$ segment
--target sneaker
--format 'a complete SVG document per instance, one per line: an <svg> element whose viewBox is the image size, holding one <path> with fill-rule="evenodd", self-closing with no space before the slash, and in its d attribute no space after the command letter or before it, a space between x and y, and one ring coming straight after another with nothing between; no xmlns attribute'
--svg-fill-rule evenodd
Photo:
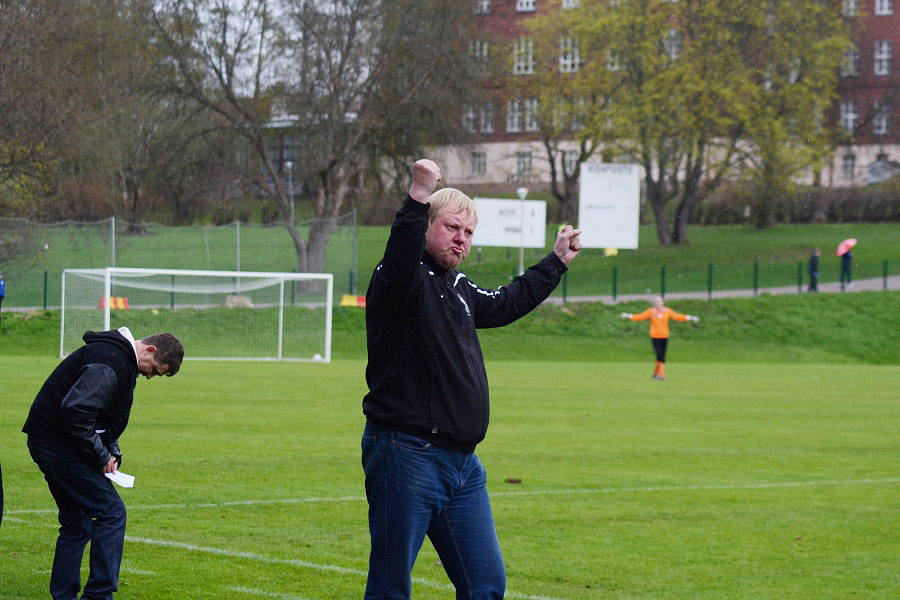
<svg viewBox="0 0 900 600"><path fill-rule="evenodd" d="M653 374L653 379L657 381L664 381L665 379L664 377L657 374Z"/></svg>

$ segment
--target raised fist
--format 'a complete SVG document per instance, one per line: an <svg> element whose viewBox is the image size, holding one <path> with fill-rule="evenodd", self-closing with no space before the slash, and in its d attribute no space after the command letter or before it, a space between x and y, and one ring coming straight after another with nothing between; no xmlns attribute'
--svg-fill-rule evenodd
<svg viewBox="0 0 900 600"><path fill-rule="evenodd" d="M427 159L421 159L414 164L412 180L409 195L418 202L425 203L437 186L441 179L441 173L439 168L435 162Z"/></svg>

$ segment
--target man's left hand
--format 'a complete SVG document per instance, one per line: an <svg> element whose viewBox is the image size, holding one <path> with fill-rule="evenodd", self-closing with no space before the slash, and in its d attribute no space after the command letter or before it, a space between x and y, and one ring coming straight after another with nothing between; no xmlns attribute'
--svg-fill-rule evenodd
<svg viewBox="0 0 900 600"><path fill-rule="evenodd" d="M579 237L581 229L574 229L571 225L566 225L558 232L553 251L561 259L564 264L568 265L578 254L582 247Z"/></svg>

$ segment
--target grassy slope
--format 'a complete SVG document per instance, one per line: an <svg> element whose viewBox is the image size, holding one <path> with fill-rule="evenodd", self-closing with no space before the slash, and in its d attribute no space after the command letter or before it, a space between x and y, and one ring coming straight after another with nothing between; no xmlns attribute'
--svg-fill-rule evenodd
<svg viewBox="0 0 900 600"><path fill-rule="evenodd" d="M701 316L700 323L673 323L669 355L671 362L775 362L900 364L898 292L865 292L849 294L789 295L752 298L705 300L676 300L668 304L675 310ZM490 360L534 360L645 361L651 357L645 324L620 320L619 312L638 312L648 305L640 303L624 303L612 307L596 303L571 303L565 307L543 306L527 317L509 327L479 332L485 355ZM41 311L29 315L6 313L0 326L0 355L56 355L59 344L58 311ZM365 358L365 326L363 309L335 308L333 331L333 357L338 358ZM223 319L221 331L229 331L228 323Z"/></svg>

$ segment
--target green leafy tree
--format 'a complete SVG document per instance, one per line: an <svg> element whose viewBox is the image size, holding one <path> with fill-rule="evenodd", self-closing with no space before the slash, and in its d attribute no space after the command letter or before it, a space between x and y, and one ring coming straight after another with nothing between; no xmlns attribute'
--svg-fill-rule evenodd
<svg viewBox="0 0 900 600"><path fill-rule="evenodd" d="M838 69L851 40L848 24L839 16L840 2L758 2L754 11L748 13L737 33L745 70L750 73L752 83L742 117L745 127L744 137L751 143L751 151L745 154L748 165L743 174L750 182L756 198L754 216L758 227L769 227L777 221L776 206L779 198L791 193L797 177L807 170L818 173L840 133L825 127L826 111L833 100Z"/></svg>
<svg viewBox="0 0 900 600"><path fill-rule="evenodd" d="M836 19L837 8L814 0L801 0L782 10L783 3L755 0L743 4L738 12L726 0L584 0L580 8L563 12L564 19L535 19L535 30L547 55L553 53L554 41L565 35L577 40L584 67L567 76L540 74L529 85L536 90L546 86L549 77L553 88L566 97L578 97L584 127L575 137L582 144L592 144L608 160L635 162L643 167L646 195L661 245L686 242L690 214L697 202L723 182L755 170L755 178L764 172L770 175L769 187L798 173L800 169L825 155L828 138L819 118L817 136L801 117L814 121L812 107L820 114L833 94L833 72L847 42L846 34ZM790 67L819 51L829 54L821 63L804 71L805 78L780 92L780 100L764 111L763 95L767 90L766 68L774 63L775 72L790 75ZM768 152L782 151L785 142L792 144L790 169L785 163L761 158ZM771 32L774 13L778 32L792 27L798 34L766 37L761 34ZM543 126L557 139L566 132ZM774 51L766 53L767 43L778 48L778 62ZM780 131L791 131L792 137L779 137ZM765 163L769 171L757 169Z"/></svg>

